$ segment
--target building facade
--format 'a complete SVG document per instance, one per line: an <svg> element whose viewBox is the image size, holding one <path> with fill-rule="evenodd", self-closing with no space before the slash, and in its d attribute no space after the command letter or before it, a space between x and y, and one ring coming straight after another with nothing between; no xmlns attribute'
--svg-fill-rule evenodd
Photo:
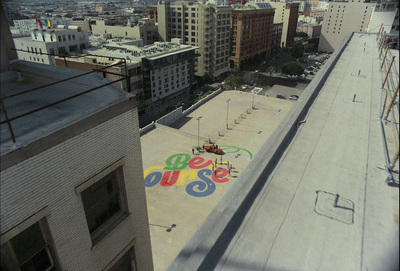
<svg viewBox="0 0 400 271"><path fill-rule="evenodd" d="M230 70L240 70L242 63L245 61L255 57L260 57L267 60L271 55L272 51L273 35L273 25L274 9L267 3L249 3L243 8L236 8L232 11L231 26L232 32L231 53L229 58L230 62Z"/></svg>
<svg viewBox="0 0 400 271"><path fill-rule="evenodd" d="M129 76L129 89L137 98L139 116L141 124L145 123L148 120L152 121L169 108L174 106L175 104L185 102L190 97L192 84L194 83L194 72L197 55L195 52L198 48L193 46L181 44L180 39L172 39L172 42L156 42L152 45L142 46L138 46L139 41L134 41L127 39L113 39L100 42L101 46L97 46L84 50L87 55L83 55L79 57L63 58L56 59L56 65L58 66L78 69L86 71L103 68L116 63L121 59L126 59L126 68L124 64L116 65L111 68L106 69L111 74L105 74L105 77L116 80L122 77L118 74L125 75L125 67ZM127 82L123 81L118 83L123 90L128 90Z"/></svg>
<svg viewBox="0 0 400 271"><path fill-rule="evenodd" d="M368 29L369 32L377 32L382 24L387 34L395 35L399 35L399 4L397 0L378 0L375 9L371 17L370 23Z"/></svg>
<svg viewBox="0 0 400 271"><path fill-rule="evenodd" d="M31 31L31 37L14 38L15 49L22 51L17 51L18 59L34 62L52 65L55 65L54 59L54 55L61 55L79 53L85 48L89 47L89 41L87 33L83 31L78 27L74 26L69 26L68 29L62 28L37 30Z"/></svg>
<svg viewBox="0 0 400 271"><path fill-rule="evenodd" d="M212 77L217 77L229 70L230 40L230 21L232 9L230 6L216 5L205 2L201 3L185 2L175 2L172 4L165 1L160 1L157 6L157 10L153 7L148 7L148 17L157 19L159 29L159 33L162 40L168 41L174 38L180 38L186 44L199 47L197 51L199 55L198 61L196 69L196 74L200 76L208 75Z"/></svg>
<svg viewBox="0 0 400 271"><path fill-rule="evenodd" d="M325 15L324 22L322 28L318 51L333 52L340 44L345 37L352 32L362 32L367 30L371 16L375 8L376 3L374 3L352 0L351 2L335 1L329 2L329 7Z"/></svg>
<svg viewBox="0 0 400 271"><path fill-rule="evenodd" d="M273 55L277 53L281 47L281 39L283 28L283 23L274 23L273 26L273 38L272 49L272 53Z"/></svg>
<svg viewBox="0 0 400 271"><path fill-rule="evenodd" d="M21 30L25 35L26 36L30 36L31 31L34 30L38 29L37 23L36 19L23 19L21 20L13 20L14 26L16 28ZM51 25L53 29L54 28L55 28L59 25L67 26L70 25L71 21L70 19L64 18L44 18L39 20L43 21L42 25Z"/></svg>
<svg viewBox="0 0 400 271"><path fill-rule="evenodd" d="M306 23L302 24L299 24L297 27L297 32L302 32L307 33L309 38L319 38L321 33L322 25L318 24L313 24Z"/></svg>
<svg viewBox="0 0 400 271"><path fill-rule="evenodd" d="M154 21L155 20L141 19L136 23L132 23L128 25L113 25L112 21L102 20L94 20L90 22L92 34L97 35L105 35L103 34L111 35L112 38L123 38L142 39L145 45L153 44L154 42L159 41L158 28Z"/></svg>
<svg viewBox="0 0 400 271"><path fill-rule="evenodd" d="M294 38L296 35L296 30L298 17L299 5L298 3L275 2L271 1L264 1L272 5L271 6L276 9L275 10L274 20L274 24L279 23L283 23L282 35L281 40L281 47L291 47L294 42Z"/></svg>

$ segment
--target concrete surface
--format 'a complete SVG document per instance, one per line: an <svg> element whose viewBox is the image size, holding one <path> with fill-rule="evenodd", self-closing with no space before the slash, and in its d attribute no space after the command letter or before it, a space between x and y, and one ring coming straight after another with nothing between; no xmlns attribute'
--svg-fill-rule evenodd
<svg viewBox="0 0 400 271"><path fill-rule="evenodd" d="M161 125L141 137L143 160L145 175L153 174L153 179L148 178L146 190L153 255L155 270L165 270L185 245L233 184L271 134L272 132L289 110L296 102L256 95L254 97L255 109L251 109L253 101L253 94L239 91L225 91L169 127ZM195 169L194 178L184 181L179 178L172 186L167 186L166 182L161 181L151 187L157 176L157 171L163 174L169 171L163 168L167 165L167 158L177 154L189 155L190 159L197 157L213 162L217 159L219 168L224 168L226 174L228 161L233 167L230 175L225 176L228 180L220 183L207 181L201 182L206 187L201 187L199 174L202 169ZM201 146L210 140L226 151L221 155L203 152L192 154L192 148L197 147L198 139L197 133L199 122L195 119L200 117L199 144ZM228 129L226 129L227 99L231 99L229 103ZM190 170L190 164L180 169L180 177L186 170ZM210 193L213 189L212 185L216 186L214 192ZM190 187L194 188L192 192L188 193ZM199 196L200 191L204 192L203 196ZM212 165L205 167L212 170ZM154 166L159 166L162 168L150 168ZM190 186L198 183L200 186Z"/></svg>
<svg viewBox="0 0 400 271"><path fill-rule="evenodd" d="M382 137L380 128L381 86L384 75L381 71L375 36L362 33L355 33L337 62L330 60L333 68L326 81L321 80L322 89L303 123L285 152L271 172L258 172L261 179L253 186L260 191L254 194L253 189L243 192L257 195L252 201L246 198L240 209L231 207L238 199L237 194L230 194L239 184L234 185L207 219L168 270L399 270L399 200L398 187L388 186L385 182L385 175ZM258 168L261 163L256 157L246 168ZM261 151L267 156L268 146ZM337 206L333 207L337 195ZM358 98L353 102L354 93ZM318 73L317 79L323 79ZM238 180L246 174L244 171ZM362 76L357 76L360 69Z"/></svg>

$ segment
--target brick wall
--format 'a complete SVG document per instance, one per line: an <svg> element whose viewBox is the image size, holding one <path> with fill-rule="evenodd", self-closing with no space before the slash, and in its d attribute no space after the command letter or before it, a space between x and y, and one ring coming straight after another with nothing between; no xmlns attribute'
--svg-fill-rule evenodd
<svg viewBox="0 0 400 271"><path fill-rule="evenodd" d="M11 229L46 206L50 207L50 214L47 219L57 254L62 270L102 270L124 248L136 237L135 250L139 270L153 270L145 193L137 112L135 108L72 138L58 145L1 172L1 234ZM123 157L127 160L123 168L130 216L118 226L107 236L92 248L92 244L80 195L76 195L75 188Z"/></svg>

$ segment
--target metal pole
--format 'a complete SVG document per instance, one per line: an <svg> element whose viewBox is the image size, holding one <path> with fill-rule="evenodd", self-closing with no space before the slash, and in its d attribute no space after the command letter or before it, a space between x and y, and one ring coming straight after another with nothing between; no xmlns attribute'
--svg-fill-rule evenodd
<svg viewBox="0 0 400 271"><path fill-rule="evenodd" d="M382 88L383 88L385 84L387 79L393 63L394 63L395 56L394 55L387 71L384 82L383 81Z"/></svg>
<svg viewBox="0 0 400 271"><path fill-rule="evenodd" d="M376 40L377 40L379 36L383 26L383 23L382 23L379 30L377 34Z"/></svg>
<svg viewBox="0 0 400 271"><path fill-rule="evenodd" d="M384 119L387 120L388 116L393 105L395 99L399 91L399 82L396 90L392 97L391 101L388 108L387 108Z"/></svg>
<svg viewBox="0 0 400 271"><path fill-rule="evenodd" d="M253 98L252 105L252 109L254 109L254 102L255 92L253 90Z"/></svg>
<svg viewBox="0 0 400 271"><path fill-rule="evenodd" d="M203 117L201 116L196 119L198 122L198 149L199 147L199 135L200 123L200 119Z"/></svg>
<svg viewBox="0 0 400 271"><path fill-rule="evenodd" d="M229 105L229 101L232 99L229 99L225 102L227 102L227 114L226 125L227 130L228 128L228 119Z"/></svg>
<svg viewBox="0 0 400 271"><path fill-rule="evenodd" d="M386 31L385 30L382 38L380 42L380 51L382 46L383 47L386 35Z"/></svg>
<svg viewBox="0 0 400 271"><path fill-rule="evenodd" d="M380 68L381 70L385 62L387 54L389 50L389 46L387 46L387 47L382 63Z"/></svg>

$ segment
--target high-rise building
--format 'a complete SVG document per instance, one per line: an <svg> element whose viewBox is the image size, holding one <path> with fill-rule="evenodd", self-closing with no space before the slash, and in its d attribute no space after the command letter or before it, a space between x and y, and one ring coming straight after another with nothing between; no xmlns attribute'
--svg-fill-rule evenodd
<svg viewBox="0 0 400 271"><path fill-rule="evenodd" d="M273 24L274 10L269 3L259 3L251 2L242 7L235 8L232 12L231 26L232 32L232 36L230 62L230 70L240 70L241 64L245 61L255 57L260 57L266 60L271 56L272 46Z"/></svg>
<svg viewBox="0 0 400 271"><path fill-rule="evenodd" d="M378 0L375 9L371 17L370 23L368 28L368 32L378 32L382 24L387 34L399 35L399 7L398 0Z"/></svg>
<svg viewBox="0 0 400 271"><path fill-rule="evenodd" d="M292 47L296 33L297 21L298 19L299 3L287 3L283 1L282 2L276 1L272 1L268 0L267 3L271 4L272 7L275 8L274 24L279 23L283 23L282 35L281 40L281 47Z"/></svg>
<svg viewBox="0 0 400 271"><path fill-rule="evenodd" d="M325 14L319 45L319 51L333 52L340 44L345 37L352 32L359 32L366 31L368 28L371 16L375 8L376 3L370 3L369 1L355 0L347 1L345 2L341 0L337 0L329 2L329 7Z"/></svg>
<svg viewBox="0 0 400 271"><path fill-rule="evenodd" d="M217 77L229 70L230 40L230 22L232 7L221 5L215 5L208 2L174 2L173 4L165 1L160 1L157 6L157 10L153 7L148 7L148 16L157 20L160 37L163 41L168 41L174 38L179 38L184 42L182 43L200 47L197 51L199 55L196 71L196 74L200 76L208 75L212 77Z"/></svg>
<svg viewBox="0 0 400 271"><path fill-rule="evenodd" d="M140 141L136 102L134 95L122 91L111 80L101 78L96 74L15 59L11 37L4 13L1 9L1 119L1 137L0 141L1 157L0 225L1 243L1 270L153 270Z"/></svg>

